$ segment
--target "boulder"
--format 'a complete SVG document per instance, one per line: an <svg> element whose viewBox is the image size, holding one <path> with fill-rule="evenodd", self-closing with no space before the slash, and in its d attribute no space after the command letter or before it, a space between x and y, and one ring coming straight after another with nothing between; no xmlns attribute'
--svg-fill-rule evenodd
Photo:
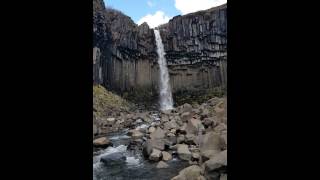
<svg viewBox="0 0 320 180"><path fill-rule="evenodd" d="M216 170L217 170L222 167L226 167L227 165L227 151L225 150L226 151L222 151L209 159L210 160L205 161L204 165L205 169L205 173L207 174Z"/></svg>
<svg viewBox="0 0 320 180"><path fill-rule="evenodd" d="M177 152L180 159L185 160L191 160L192 155L188 148L188 145L182 144L178 144L177 147Z"/></svg>
<svg viewBox="0 0 320 180"><path fill-rule="evenodd" d="M165 131L159 127L157 128L156 129L156 130L150 134L150 138L153 139L163 139L165 136Z"/></svg>
<svg viewBox="0 0 320 180"><path fill-rule="evenodd" d="M138 139L143 137L145 135L143 133L138 130L133 130L131 134L131 137L135 139Z"/></svg>
<svg viewBox="0 0 320 180"><path fill-rule="evenodd" d="M222 139L220 135L212 131L203 136L200 141L199 144L200 151L202 156L206 157L204 158L209 158L220 152L225 146L224 144L224 140Z"/></svg>
<svg viewBox="0 0 320 180"><path fill-rule="evenodd" d="M181 111L182 113L187 112L191 112L192 110L192 106L190 104L186 103L182 105Z"/></svg>
<svg viewBox="0 0 320 180"><path fill-rule="evenodd" d="M162 155L161 151L157 149L153 148L152 151L152 152L149 157L150 160L155 161L159 161Z"/></svg>
<svg viewBox="0 0 320 180"><path fill-rule="evenodd" d="M226 112L226 104L225 100L220 101L215 107L214 110L217 117L218 122L225 122L226 118L225 118L227 113Z"/></svg>
<svg viewBox="0 0 320 180"><path fill-rule="evenodd" d="M193 134L187 134L186 133L184 142L189 145L194 145L198 144L198 138L195 138L197 137Z"/></svg>
<svg viewBox="0 0 320 180"><path fill-rule="evenodd" d="M227 129L227 125L223 123L219 123L214 129L215 132L222 133L222 131L228 130Z"/></svg>
<svg viewBox="0 0 320 180"><path fill-rule="evenodd" d="M185 140L185 135L181 134L177 137L177 143L180 144L184 142Z"/></svg>
<svg viewBox="0 0 320 180"><path fill-rule="evenodd" d="M200 160L200 154L198 153L192 153L192 159L193 161L197 161Z"/></svg>
<svg viewBox="0 0 320 180"><path fill-rule="evenodd" d="M175 120L170 120L172 121L169 121L165 123L164 124L164 130L177 129L179 126L176 122Z"/></svg>
<svg viewBox="0 0 320 180"><path fill-rule="evenodd" d="M153 133L156 129L155 127L151 127L148 129L149 133Z"/></svg>
<svg viewBox="0 0 320 180"><path fill-rule="evenodd" d="M164 161L168 161L172 159L172 155L169 153L165 151L162 151L162 160Z"/></svg>
<svg viewBox="0 0 320 180"><path fill-rule="evenodd" d="M122 153L118 152L110 154L109 154L101 157L100 160L102 162L106 165L115 165L124 164L126 162L126 158Z"/></svg>
<svg viewBox="0 0 320 180"><path fill-rule="evenodd" d="M165 148L165 143L163 139L149 139L144 143L143 148L143 155L146 157L150 157L148 156L152 153L152 149L155 148L160 150L164 150Z"/></svg>
<svg viewBox="0 0 320 180"><path fill-rule="evenodd" d="M213 117L206 117L208 118L204 118L202 122L203 122L203 124L207 127L212 126L210 127L214 127L218 124L217 123Z"/></svg>
<svg viewBox="0 0 320 180"><path fill-rule="evenodd" d="M197 165L193 165L191 166L190 166L180 171L178 176L173 177L171 180L203 180L202 171L201 167L200 167Z"/></svg>
<svg viewBox="0 0 320 180"><path fill-rule="evenodd" d="M186 127L186 133L189 134L197 134L205 129L202 123L199 119L198 119L193 118L189 120Z"/></svg>
<svg viewBox="0 0 320 180"><path fill-rule="evenodd" d="M170 166L168 164L163 161L159 161L156 167L157 168L161 169L163 168L167 168Z"/></svg>
<svg viewBox="0 0 320 180"><path fill-rule="evenodd" d="M168 122L169 121L169 117L166 115L162 115L161 118L161 122Z"/></svg>
<svg viewBox="0 0 320 180"><path fill-rule="evenodd" d="M108 146L112 144L110 140L109 139L105 137L100 137L102 138L95 139L93 142L93 146L97 147L101 147L103 148Z"/></svg>
<svg viewBox="0 0 320 180"><path fill-rule="evenodd" d="M186 122L193 117L193 113L187 112L185 112L181 114L181 120L182 122Z"/></svg>
<svg viewBox="0 0 320 180"><path fill-rule="evenodd" d="M201 118L206 118L210 116L210 112L208 108L204 108L203 110L202 108L201 114L200 112Z"/></svg>
<svg viewBox="0 0 320 180"><path fill-rule="evenodd" d="M219 180L227 180L227 174L222 174L221 173L220 178Z"/></svg>

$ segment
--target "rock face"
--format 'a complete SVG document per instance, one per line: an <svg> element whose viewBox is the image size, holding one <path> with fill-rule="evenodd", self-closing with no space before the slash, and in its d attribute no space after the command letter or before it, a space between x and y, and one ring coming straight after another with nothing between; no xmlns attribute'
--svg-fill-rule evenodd
<svg viewBox="0 0 320 180"><path fill-rule="evenodd" d="M163 41L170 72L171 83L174 91L182 89L201 89L217 87L217 86L226 87L227 67L227 4L221 6L181 16L177 16L172 19L166 24L160 27L161 36Z"/></svg>
<svg viewBox="0 0 320 180"><path fill-rule="evenodd" d="M145 23L138 26L130 18L121 12L104 6L103 0L93 0L93 40L93 82L97 84L101 84L111 90L115 90L119 93L130 92L137 92L142 91L148 94L154 94L158 92L159 76L159 68L157 62L156 44L153 30ZM176 16L167 23L159 27L166 53L170 77L170 81L173 92L187 89L194 90L212 89L218 87L226 87L227 67L226 68L227 54L226 50L227 40L227 14L227 4L218 7L181 16Z"/></svg>

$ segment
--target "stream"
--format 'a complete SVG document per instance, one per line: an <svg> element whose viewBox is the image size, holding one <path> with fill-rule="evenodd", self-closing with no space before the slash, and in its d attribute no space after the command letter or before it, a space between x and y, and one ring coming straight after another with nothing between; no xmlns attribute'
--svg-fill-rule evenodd
<svg viewBox="0 0 320 180"><path fill-rule="evenodd" d="M188 166L188 162L179 160L173 153L173 159L166 162L169 166L169 168L161 169L156 168L157 162L153 162L145 159L142 153L142 145L132 145L131 137L126 135L129 129L126 129L120 132L107 134L107 137L112 141L113 146L108 148L94 151L93 162L93 179L96 180L168 180L177 175L179 171ZM123 153L126 157L126 163L119 165L106 165L100 161L100 157L116 152ZM154 112L151 117L152 119L151 123L160 123L159 112ZM136 125L136 129L141 128L147 128L151 125L145 122L140 122L142 123Z"/></svg>

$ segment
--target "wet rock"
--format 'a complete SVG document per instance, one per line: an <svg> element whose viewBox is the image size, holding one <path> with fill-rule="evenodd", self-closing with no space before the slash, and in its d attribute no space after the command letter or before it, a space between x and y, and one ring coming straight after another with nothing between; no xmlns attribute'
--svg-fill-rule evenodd
<svg viewBox="0 0 320 180"><path fill-rule="evenodd" d="M168 161L172 159L172 155L169 153L165 151L162 151L162 160L164 161Z"/></svg>
<svg viewBox="0 0 320 180"><path fill-rule="evenodd" d="M163 161L159 161L156 167L157 168L161 169L163 168L167 168L170 166L168 164Z"/></svg>
<svg viewBox="0 0 320 180"><path fill-rule="evenodd" d="M171 109L167 110L161 110L161 114L162 113L166 115L169 115L173 113L173 110Z"/></svg>
<svg viewBox="0 0 320 180"><path fill-rule="evenodd" d="M100 137L102 138L95 139L93 142L93 146L98 147L103 147L101 148L107 147L112 144L110 140L109 139L105 137Z"/></svg>
<svg viewBox="0 0 320 180"><path fill-rule="evenodd" d="M126 161L126 157L121 153L118 152L114 153L107 155L101 157L100 161L104 163L106 165L115 165L124 164Z"/></svg>
<svg viewBox="0 0 320 180"><path fill-rule="evenodd" d="M188 148L188 145L182 144L178 144L177 147L177 153L180 159L185 160L191 160L192 155Z"/></svg>
<svg viewBox="0 0 320 180"><path fill-rule="evenodd" d="M190 166L180 171L178 176L173 177L171 180L202 180L203 178L201 174L202 174L202 168L197 165L194 165Z"/></svg>
<svg viewBox="0 0 320 180"><path fill-rule="evenodd" d="M155 161L159 161L161 157L162 154L160 150L154 148L153 147L152 152L149 157L150 160Z"/></svg>

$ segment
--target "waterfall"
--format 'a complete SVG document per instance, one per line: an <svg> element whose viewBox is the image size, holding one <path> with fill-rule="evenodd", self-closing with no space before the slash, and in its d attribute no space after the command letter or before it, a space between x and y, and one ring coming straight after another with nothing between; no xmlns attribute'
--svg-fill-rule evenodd
<svg viewBox="0 0 320 180"><path fill-rule="evenodd" d="M161 110L165 110L172 109L173 107L173 102L171 89L170 84L170 79L169 75L166 61L165 56L164 46L163 45L159 31L160 30L154 30L155 37L156 41L158 58L158 62L160 70L160 106Z"/></svg>

